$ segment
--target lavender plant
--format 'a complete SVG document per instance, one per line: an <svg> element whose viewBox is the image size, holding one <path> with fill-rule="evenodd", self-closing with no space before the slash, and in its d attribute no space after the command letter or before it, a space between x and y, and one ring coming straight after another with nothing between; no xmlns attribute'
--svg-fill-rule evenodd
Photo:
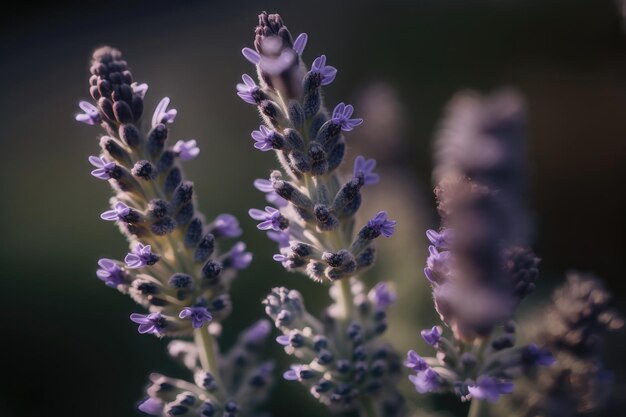
<svg viewBox="0 0 626 417"><path fill-rule="evenodd" d="M275 287L264 301L266 311L282 334L276 340L299 361L282 375L287 380L300 381L310 393L333 412L359 411L362 415L400 415L403 411L403 399L395 387L402 367L398 356L380 337L386 329L385 311L396 297L387 283L379 283L369 291L358 277L373 264L375 256L373 241L380 236L391 237L397 224L382 210L357 231L355 217L361 203L360 188L378 183L378 175L374 173L375 161L359 155L355 160L351 176L346 179L336 171L343 162L346 146L344 135L363 123L362 119L353 117L354 106L338 103L330 114L324 106L320 88L334 82L338 70L328 64L325 54L315 58L309 70L301 58L308 38L303 32L294 40L279 15L262 12L255 32L254 49L244 47L242 54L256 67L259 85L250 75L244 74L236 92L244 101L257 107L264 123L251 134L256 149L275 152L283 171L274 170L267 179L256 179L255 187L266 194L269 205L263 209L250 209L249 216L260 222L257 227L278 243L279 252L273 258L288 270L301 272L318 282L329 283L333 303L319 319L306 311L302 295L295 290Z"/></svg>
<svg viewBox="0 0 626 417"><path fill-rule="evenodd" d="M100 214L103 220L116 223L129 242L131 250L122 261L104 258L99 260L97 275L106 285L130 296L149 313L132 313L130 319L137 324L139 333L171 338L169 353L183 362L193 375L193 383L152 373L146 399L137 406L143 413L156 416L227 417L254 415L256 405L263 400L271 381L272 362L259 362L259 350L272 328L267 320L261 320L242 333L237 343L228 352L220 353L216 339L220 331L220 322L232 312L229 287L237 272L247 267L253 257L239 241L226 250L221 249L222 240L238 237L241 233L236 217L222 213L208 223L196 209L193 184L185 179L180 162L194 159L200 152L195 140L181 141L168 145L169 130L167 125L174 122L178 111L168 108L171 99L165 97L157 105L149 125L144 128L142 121L147 85L136 82L118 50L104 46L93 53L89 91L95 103L81 100L80 106L84 113L76 115L76 120L92 125L101 125L105 133L100 139L101 153L88 159L94 167L93 176L110 184L114 192L110 202L111 209Z"/></svg>
<svg viewBox="0 0 626 417"><path fill-rule="evenodd" d="M442 320L451 330L450 338L444 335L442 327L436 326L421 332L424 341L436 349L437 358L423 358L414 351L408 353L406 365L415 373L409 377L419 393L452 391L463 400L473 399L470 415L479 415L480 400L495 402L500 396L513 390L512 380L526 369L538 365L549 365L555 360L550 353L534 344L515 348L515 323L511 320L516 307L535 287L539 261L529 247L528 218L522 202L525 185L523 156L524 134L524 114L522 101L515 92L501 91L486 98L473 93L459 94L450 104L447 117L437 141L436 194L443 226L438 230L428 230L426 234L431 244L425 274L432 288L435 307Z"/></svg>

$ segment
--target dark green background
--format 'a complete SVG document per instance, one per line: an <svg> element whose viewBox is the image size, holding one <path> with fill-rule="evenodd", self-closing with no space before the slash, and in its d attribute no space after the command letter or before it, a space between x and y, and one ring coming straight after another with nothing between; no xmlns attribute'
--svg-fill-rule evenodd
<svg viewBox="0 0 626 417"><path fill-rule="evenodd" d="M172 131L175 139L198 138L202 154L186 166L187 176L196 183L200 209L210 216L229 211L241 218L245 239L256 256L252 267L240 275L233 289L234 314L225 324L224 345L229 345L238 331L263 313L259 302L271 286L285 285L302 290L311 309L317 313L326 302L326 289L298 275L289 275L270 259L274 249L246 215L247 209L265 203L250 183L275 166L273 156L254 151L248 133L259 124L255 111L233 93L242 72L253 70L240 54L241 47L250 45L259 10L279 11L294 34L308 32L307 62L323 52L340 73L325 95L328 103L364 101L373 85L381 85L395 97L401 123L391 127L394 145L384 132L364 148L370 158L386 151L384 165L391 198L365 198L364 210L370 213L380 208L404 213L395 243L380 241L387 256L367 278L396 280L403 289L399 306L391 315L397 330L391 334L403 349L418 344L417 329L434 321L426 283L422 277L425 243L423 227L437 225L430 183L432 137L446 101L460 88L473 88L486 91L505 85L519 88L529 104L529 164L531 175L530 204L538 225L536 250L543 260L542 288L533 299L536 304L569 268L593 270L605 278L620 304L626 301L624 279L626 269L624 181L626 177L626 41L618 8L612 1L520 1L431 1L277 2L73 2L30 10L23 5L0 17L0 191L0 273L0 417L63 416L132 416L150 371L185 375L164 353L164 341L139 335L127 315L139 309L132 301L105 287L94 275L96 260L102 256L122 258L127 246L114 227L97 217L106 208L109 188L91 177L87 156L97 152L97 129L73 122L78 101L87 97L88 62L92 49L105 43L121 48L137 79L149 83L148 109L166 94L180 112ZM281 383L270 406L276 415L321 416L318 406L295 384ZM348 139L359 150L359 131ZM609 365L620 359L607 354Z"/></svg>

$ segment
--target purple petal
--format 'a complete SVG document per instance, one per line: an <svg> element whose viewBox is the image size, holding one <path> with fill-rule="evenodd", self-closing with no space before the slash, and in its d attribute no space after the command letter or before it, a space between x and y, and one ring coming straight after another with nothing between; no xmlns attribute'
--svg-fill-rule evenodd
<svg viewBox="0 0 626 417"><path fill-rule="evenodd" d="M302 33L295 39L293 49L298 55L302 55L303 52L306 46L308 40L308 36L306 33Z"/></svg>
<svg viewBox="0 0 626 417"><path fill-rule="evenodd" d="M261 57L259 53L252 49L247 47L246 47L242 49L242 54L248 61L254 65L256 65L260 63L261 59Z"/></svg>

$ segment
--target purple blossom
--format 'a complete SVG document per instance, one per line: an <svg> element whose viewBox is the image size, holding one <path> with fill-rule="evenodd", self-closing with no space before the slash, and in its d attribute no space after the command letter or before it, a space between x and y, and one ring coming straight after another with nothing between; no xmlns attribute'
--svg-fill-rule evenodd
<svg viewBox="0 0 626 417"><path fill-rule="evenodd" d="M138 331L141 334L151 333L155 335L160 336L163 334L163 330L166 325L166 320L161 314L157 312L158 313L151 313L147 315L136 313L130 314L130 319L135 323L139 324Z"/></svg>
<svg viewBox="0 0 626 417"><path fill-rule="evenodd" d="M144 413L149 415L156 416L161 415L163 410L164 406L163 402L155 398L151 398L149 397L142 402L137 406L138 410Z"/></svg>
<svg viewBox="0 0 626 417"><path fill-rule="evenodd" d="M340 126L342 131L350 131L354 129L354 127L358 126L363 123L363 119L357 118L352 119L350 118L353 113L354 109L352 105L346 105L344 102L340 103L334 108L332 116L332 122Z"/></svg>
<svg viewBox="0 0 626 417"><path fill-rule="evenodd" d="M290 258L287 255L278 253L280 254L274 254L272 257L274 261L281 262L281 263L286 261Z"/></svg>
<svg viewBox="0 0 626 417"><path fill-rule="evenodd" d="M134 82L131 85L133 92L143 99L145 96L148 89L148 84L144 83L138 84L140 83Z"/></svg>
<svg viewBox="0 0 626 417"><path fill-rule="evenodd" d="M287 371L283 374L283 378L287 380L296 381L294 380L301 381L306 379L310 379L313 375L313 372L309 369L303 365L295 364L297 365L291 365L291 369Z"/></svg>
<svg viewBox="0 0 626 417"><path fill-rule="evenodd" d="M486 375L481 375L476 382L476 384L468 386L468 390L474 399L479 400L486 400L489 402L496 402L502 394L507 394L513 392L513 383L509 381L497 379Z"/></svg>
<svg viewBox="0 0 626 417"><path fill-rule="evenodd" d="M124 283L124 274L122 269L118 265L114 260L103 258L98 261L99 268L96 272L97 277L104 282L107 286L112 287L116 287L119 285Z"/></svg>
<svg viewBox="0 0 626 417"><path fill-rule="evenodd" d="M414 351L410 350L407 354L407 358L404 364L407 367L416 372L426 371L429 367L424 359Z"/></svg>
<svg viewBox="0 0 626 417"><path fill-rule="evenodd" d="M384 282L380 282L374 287L370 293L370 296L378 309L385 309L389 306L394 303L397 297L395 292L388 283Z"/></svg>
<svg viewBox="0 0 626 417"><path fill-rule="evenodd" d="M140 268L147 265L152 265L158 261L159 257L151 252L151 245L144 245L138 242L132 252L127 254L124 260L128 268Z"/></svg>
<svg viewBox="0 0 626 417"><path fill-rule="evenodd" d="M321 79L321 85L329 85L335 78L338 70L334 67L326 65L326 55L322 55L315 59L312 64L311 71L309 72L319 74Z"/></svg>
<svg viewBox="0 0 626 417"><path fill-rule="evenodd" d="M258 321L248 328L245 332L243 336L244 342L247 344L255 344L264 341L271 332L272 326L269 320L263 319Z"/></svg>
<svg viewBox="0 0 626 417"><path fill-rule="evenodd" d="M525 349L523 354L525 361L533 365L548 366L552 365L556 360L552 354L548 351L539 347L535 344L529 344Z"/></svg>
<svg viewBox="0 0 626 417"><path fill-rule="evenodd" d="M119 201L115 203L115 204L112 210L106 211L100 214L101 219L108 221L115 221L122 220L131 213L131 209L124 203Z"/></svg>
<svg viewBox="0 0 626 417"><path fill-rule="evenodd" d="M196 329L200 328L206 323L212 320L212 315L208 311L206 307L186 307L181 310L179 314L179 318L184 319L190 319L192 322L192 326Z"/></svg>
<svg viewBox="0 0 626 417"><path fill-rule="evenodd" d="M430 229L426 231L426 235L430 242L436 247L442 249L447 249L450 245L453 238L453 232L449 229L445 229L439 232L434 230Z"/></svg>
<svg viewBox="0 0 626 417"><path fill-rule="evenodd" d="M387 211L381 211L375 215L372 219L368 221L368 226L377 232L381 234L386 237L390 237L394 234L395 228L397 221L391 220L388 219Z"/></svg>
<svg viewBox="0 0 626 417"><path fill-rule="evenodd" d="M251 134L251 136L255 142L254 145L255 148L265 152L273 149L274 138L275 132L264 125L261 125L259 130L254 130Z"/></svg>
<svg viewBox="0 0 626 417"><path fill-rule="evenodd" d="M296 53L301 56L305 48L308 41L308 36L306 33L302 33L295 39L293 48Z"/></svg>
<svg viewBox="0 0 626 417"><path fill-rule="evenodd" d="M254 65L258 65L261 61L261 55L256 51L250 48L246 47L241 50L242 54L248 61Z"/></svg>
<svg viewBox="0 0 626 417"><path fill-rule="evenodd" d="M270 206L266 206L265 211L258 209L249 209L249 216L255 220L262 221L257 226L258 229L263 230L267 230L271 229L275 231L279 231L284 229L286 220L282 215L279 210L275 208Z"/></svg>
<svg viewBox="0 0 626 417"><path fill-rule="evenodd" d="M241 242L237 242L230 251L228 256L230 260L230 266L236 269L241 270L247 268L251 262L253 257L252 253L245 251L246 247L245 243Z"/></svg>
<svg viewBox="0 0 626 417"><path fill-rule="evenodd" d="M170 100L168 97L164 97L159 103L156 108L152 118L152 128L156 127L158 124L173 123L177 114L177 110L173 109L167 110Z"/></svg>
<svg viewBox="0 0 626 417"><path fill-rule="evenodd" d="M241 99L250 104L257 105L255 98L253 96L255 92L259 89L254 80L247 74L242 75L243 84L241 83L237 84L236 89L237 87L237 94Z"/></svg>
<svg viewBox="0 0 626 417"><path fill-rule="evenodd" d="M428 344L432 346L436 346L440 339L442 334L442 329L438 326L434 326L430 329L425 329L421 331L421 335L424 341Z"/></svg>
<svg viewBox="0 0 626 417"><path fill-rule="evenodd" d="M267 232L268 239L269 238L278 243L279 248L283 248L291 246L290 245L290 238L291 238L288 232L284 231L275 231L271 230Z"/></svg>
<svg viewBox="0 0 626 417"><path fill-rule="evenodd" d="M439 388L440 384L440 378L438 374L431 368L427 368L425 371L419 372L415 375L410 375L409 379L414 385L417 392L422 394L435 391Z"/></svg>
<svg viewBox="0 0 626 417"><path fill-rule="evenodd" d="M289 346L291 337L290 335L281 335L275 338L277 343L283 346Z"/></svg>
<svg viewBox="0 0 626 417"><path fill-rule="evenodd" d="M427 267L433 271L439 271L445 274L449 270L450 255L451 255L449 251L445 251L439 252L434 245L430 245L428 249L429 249L429 256L427 259Z"/></svg>
<svg viewBox="0 0 626 417"><path fill-rule="evenodd" d="M256 179L254 182L254 187L260 191L266 193L266 200L270 203L279 208L288 206L288 201L278 195L274 190L273 184L270 180L264 179Z"/></svg>
<svg viewBox="0 0 626 417"><path fill-rule="evenodd" d="M228 214L221 214L217 216L214 222L214 226L213 233L220 236L229 237L237 237L241 235L242 231L239 225L238 221L235 216Z"/></svg>
<svg viewBox="0 0 626 417"><path fill-rule="evenodd" d="M379 175L373 172L376 165L376 159L371 159L367 160L362 156L360 155L355 158L353 172L353 177L363 176L364 180L364 185L371 185L375 184L379 182Z"/></svg>
<svg viewBox="0 0 626 417"><path fill-rule="evenodd" d="M173 150L178 155L181 160L185 161L193 159L199 155L200 151L196 141L192 139L187 141L180 140L174 145Z"/></svg>
<svg viewBox="0 0 626 417"><path fill-rule="evenodd" d="M84 112L75 116L75 120L85 123L89 125L94 125L100 123L101 119L99 111L97 107L90 103L86 101L80 101L79 106Z"/></svg>
<svg viewBox="0 0 626 417"><path fill-rule="evenodd" d="M110 162L104 157L91 156L88 158L89 162L97 169L91 171L91 175L99 179L108 180L112 178L112 173L116 166L115 162Z"/></svg>

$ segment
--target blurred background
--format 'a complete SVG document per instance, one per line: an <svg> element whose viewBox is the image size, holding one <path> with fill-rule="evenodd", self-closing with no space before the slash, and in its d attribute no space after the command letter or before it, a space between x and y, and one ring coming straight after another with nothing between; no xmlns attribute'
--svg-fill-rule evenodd
<svg viewBox="0 0 626 417"><path fill-rule="evenodd" d="M79 100L88 98L88 64L93 49L106 43L121 49L137 80L149 83L146 114L166 94L180 113L172 130L175 140L197 138L202 154L185 167L188 178L195 182L200 209L210 218L227 211L239 216L249 248L256 254L254 264L240 275L233 289L234 313L225 323L222 345L228 348L238 331L263 314L260 302L271 286L283 285L301 290L311 311L319 312L328 301L326 288L295 274L288 274L270 258L275 249L247 216L247 209L264 205L264 198L250 184L276 166L273 155L255 151L248 133L260 124L255 111L236 97L234 87L243 72L253 71L239 50L251 44L259 11L279 12L294 35L306 31L310 38L304 57L307 62L324 52L340 74L326 93L326 101L331 107L341 101L351 102L366 123L347 138L352 153L378 158L383 181L364 196L363 218L384 208L400 221L397 236L380 242L380 263L365 279L396 281L401 300L392 312L392 339L404 350L412 347L426 353L417 330L436 322L428 287L422 273L426 249L425 228L438 226L430 180L432 140L445 104L457 90L469 88L487 92L502 86L514 86L526 96L528 107L528 160L531 179L530 207L537 222L536 252L543 259L540 289L524 304L527 311L541 305L569 269L593 271L605 279L618 307L626 301L626 206L624 192L626 173L626 37L618 4L606 0L406 1L240 1L220 2L114 1L51 3L34 10L21 6L0 16L0 101L2 162L0 166L0 280L0 417L63 416L134 416L150 371L185 377L181 368L166 356L164 340L139 335L127 316L140 309L131 300L102 285L94 274L98 257L122 258L128 246L115 227L98 219L107 206L109 188L89 175L88 155L97 154L99 129L74 122ZM323 415L323 410L297 385L280 381L269 409L277 416L286 416L297 407L300 417ZM618 375L623 333L612 338L605 361ZM282 355L273 345L267 354ZM465 405L457 405L458 415L463 415Z"/></svg>

